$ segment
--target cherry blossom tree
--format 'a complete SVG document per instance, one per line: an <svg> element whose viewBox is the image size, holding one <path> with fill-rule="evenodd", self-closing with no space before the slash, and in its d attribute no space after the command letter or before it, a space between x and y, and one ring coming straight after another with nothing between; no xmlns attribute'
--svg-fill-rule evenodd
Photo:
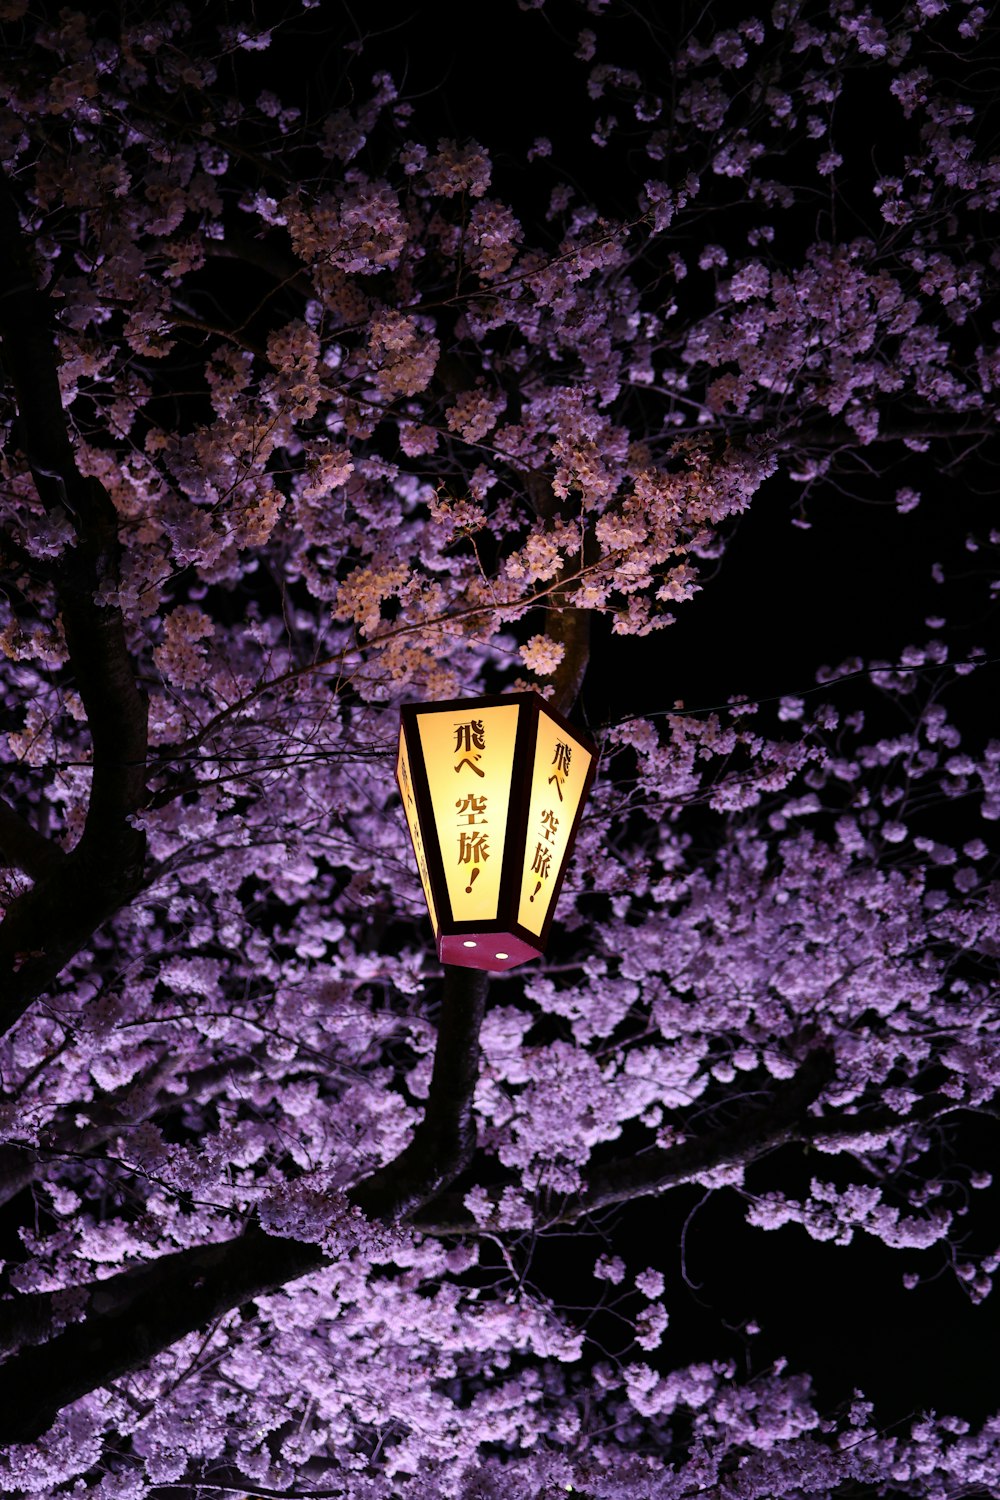
<svg viewBox="0 0 1000 1500"><path fill-rule="evenodd" d="M948 1157L963 1119L996 1119L998 891L985 834L1000 812L1000 749L948 709L985 676L985 649L955 651L943 618L899 660L844 663L813 693L692 714L668 693L657 713L596 727L603 761L546 959L499 979L437 965L392 776L400 702L533 688L573 714L596 621L619 637L652 637L685 609L754 497L784 474L809 508L830 504L851 463L880 475L902 525L921 498L912 471L979 460L998 420L995 228L1000 166L989 150L988 15L970 0L916 0L877 11L854 0L782 1L724 26L707 13L535 0L505 24L564 37L587 148L612 164L592 193L541 132L522 161L486 140L428 137L403 78L377 71L337 4L303 0L301 13L160 3L86 10L2 0L0 244L3 399L0 1188L8 1217L0 1317L0 1492L29 1496L275 1495L592 1497L998 1494L1000 1426L932 1412L888 1433L862 1394L840 1414L820 1410L805 1372L672 1357L665 1274L615 1238L615 1209L695 1184L742 1200L749 1223L846 1245L860 1235L951 1269L975 1301L987 1297L1000 1250L971 1247L962 1218L989 1176ZM592 1301L613 1300L629 1336L611 1353L527 1274L537 1244L599 1227ZM300 85L312 50L335 35L338 65L324 95ZM808 1159L801 1189L769 1164ZM861 104L885 134L873 144L856 129Z"/></svg>

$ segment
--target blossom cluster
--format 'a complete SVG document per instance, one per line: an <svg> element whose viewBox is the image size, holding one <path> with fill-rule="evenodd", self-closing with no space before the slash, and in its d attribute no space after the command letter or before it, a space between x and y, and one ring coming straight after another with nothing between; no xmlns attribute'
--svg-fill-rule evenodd
<svg viewBox="0 0 1000 1500"><path fill-rule="evenodd" d="M14 920L136 770L100 717L121 681L87 670L96 640L128 677L150 741L139 796L115 831L142 836L145 861L0 1041L0 1198L21 1221L0 1301L15 1363L50 1314L50 1334L127 1305L135 1274L257 1235L308 1246L318 1270L247 1299L70 1404L46 1434L0 1454L0 1493L142 1500L168 1485L286 1491L315 1482L373 1500L576 1492L616 1500L715 1492L731 1500L893 1489L938 1500L996 1488L998 1429L930 1417L887 1435L859 1398L841 1423L822 1414L803 1374L674 1359L670 1268L652 1247L634 1264L610 1216L620 1197L695 1187L739 1200L750 1224L846 1247L861 1233L983 1299L999 1256L965 1244L964 1210L992 1185L981 1165L950 1160L953 1119L996 1109L998 908L990 829L1000 814L1000 745L963 728L938 687L977 683L984 652L953 653L943 620L897 658L845 663L766 701L693 712L678 703L598 728L602 767L560 900L553 957L495 982L481 1032L468 1173L400 1224L361 1215L351 1192L417 1155L434 1073L441 985L419 875L394 788L399 703L509 689L523 669L554 693L583 665L567 625L600 613L614 636L652 636L705 588L734 528L780 469L817 494L842 453L926 450L942 432L975 439L995 425L1000 362L986 309L997 261L987 221L1000 187L956 78L982 47L983 8L921 0L887 16L852 0L697 26L674 46L670 93L642 56L619 60L597 3L574 45L592 146L642 163L617 218L564 170L555 126L528 151L523 196L505 158L473 139L420 134L419 107L348 47L350 86L322 117L260 85L258 58L286 45L254 19L158 3L125 17L118 35L81 10L6 0L0 76L0 150L47 315L39 348L55 351L45 419L63 417L75 484L33 448L21 381L1 410L2 907ZM623 1342L612 1355L535 1264L584 1223L607 1237L584 1269ZM842 123L845 93L877 87L903 135L863 162ZM901 528L933 503L931 465L886 491ZM850 192L849 238L818 238L814 202ZM779 1144L809 1152L810 1169L793 1192L773 1164ZM44 951L8 954L11 985ZM297 22L313 37L320 7L304 0Z"/></svg>

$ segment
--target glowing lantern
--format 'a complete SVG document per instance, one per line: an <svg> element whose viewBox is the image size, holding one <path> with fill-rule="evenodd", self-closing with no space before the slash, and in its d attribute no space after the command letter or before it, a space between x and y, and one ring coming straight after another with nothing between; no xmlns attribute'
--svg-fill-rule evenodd
<svg viewBox="0 0 1000 1500"><path fill-rule="evenodd" d="M402 708L396 776L440 957L445 963L498 972L542 955L582 809L596 770L596 748L532 691L504 696L407 705Z"/></svg>

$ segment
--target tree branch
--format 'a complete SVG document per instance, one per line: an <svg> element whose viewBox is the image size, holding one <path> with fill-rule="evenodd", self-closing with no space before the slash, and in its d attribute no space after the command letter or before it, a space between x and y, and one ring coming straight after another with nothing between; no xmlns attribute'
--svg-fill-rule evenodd
<svg viewBox="0 0 1000 1500"><path fill-rule="evenodd" d="M105 920L130 900L141 885L146 840L130 819L144 805L148 707L133 673L121 610L94 597L113 591L119 579L120 548L115 507L101 484L78 471L62 404L48 298L38 290L33 258L21 232L17 204L4 180L0 183L0 340L15 392L24 446L39 496L49 512L69 512L78 539L56 566L55 583L70 663L87 717L93 750L93 776L85 828L75 849L62 860L51 860L32 888L13 901L0 930L0 1031L7 1031Z"/></svg>
<svg viewBox="0 0 1000 1500"><path fill-rule="evenodd" d="M552 1221L552 1225L571 1224L594 1212L637 1197L658 1193L711 1169L747 1164L799 1137L806 1113L834 1072L833 1054L818 1048L810 1052L792 1079L763 1106L737 1118L733 1123L708 1136L634 1157L616 1159L591 1170L585 1190L569 1198Z"/></svg>
<svg viewBox="0 0 1000 1500"><path fill-rule="evenodd" d="M291 287L307 299L315 296L315 289L306 266L289 256L285 256L263 239L246 236L227 223L224 239L218 240L207 239L204 248L207 257L235 260L262 271L282 287Z"/></svg>
<svg viewBox="0 0 1000 1500"><path fill-rule="evenodd" d="M38 831L17 813L5 799L0 798L0 861L20 870L36 881L60 868L66 858L65 852Z"/></svg>
<svg viewBox="0 0 1000 1500"><path fill-rule="evenodd" d="M580 693L589 662L590 638L590 612L571 607L561 608L549 607L545 613L545 634L564 647L564 655L552 677L553 693L548 701L559 713L569 715Z"/></svg>
<svg viewBox="0 0 1000 1500"><path fill-rule="evenodd" d="M44 1177L48 1161L69 1156L76 1160L85 1158L124 1129L188 1102L200 1100L230 1078L245 1077L259 1071L261 1061L250 1053L225 1058L189 1074L183 1091L164 1094L155 1092L163 1079L174 1072L175 1060L171 1055L161 1057L140 1075L112 1092L85 1103L67 1104L53 1121L43 1129L38 1146L10 1142L0 1146L0 1207L32 1182Z"/></svg>
<svg viewBox="0 0 1000 1500"><path fill-rule="evenodd" d="M470 1163L476 1147L476 1130L473 1112L473 1098L479 1070L479 1038L488 986L488 975L483 971L446 965L444 988L427 1109L410 1142L395 1160L353 1187L349 1195L370 1219L393 1222L410 1217L418 1208L450 1182Z"/></svg>
<svg viewBox="0 0 1000 1500"><path fill-rule="evenodd" d="M180 1251L81 1289L87 1316L46 1343L24 1349L0 1369L0 1442L29 1442L42 1434L65 1405L141 1366L188 1333L206 1326L233 1309L320 1267L325 1259L318 1245L271 1237L255 1228L237 1239ZM39 1336L57 1320L59 1307L71 1300L57 1293L18 1298L0 1306L0 1345L17 1333Z"/></svg>
<svg viewBox="0 0 1000 1500"><path fill-rule="evenodd" d="M590 638L590 612L568 606L561 607L551 604L546 608L544 629L547 636L564 647L564 655L551 679L553 691L549 700L557 711L567 715L572 711L580 692L589 662ZM560 508L548 477L540 470L529 470L519 475L533 510L542 519L551 523L559 513ZM563 577L567 571L565 566L558 577Z"/></svg>
<svg viewBox="0 0 1000 1500"><path fill-rule="evenodd" d="M84 1303L84 1318L38 1347L25 1348L0 1369L0 1442L29 1442L46 1430L63 1406L145 1364L159 1352L235 1308L330 1263L318 1245L269 1236L256 1226L235 1240L182 1251L77 1290ZM396 1159L357 1184L348 1196L372 1221L393 1222L406 1217L451 1181L470 1161L477 1143L472 1105L478 1070L478 1040L488 984L486 973L448 966L446 975L427 1107L410 1143ZM40 1293L0 1303L0 1349L21 1338L42 1339L51 1333L67 1300L65 1293Z"/></svg>
<svg viewBox="0 0 1000 1500"><path fill-rule="evenodd" d="M779 1147L802 1139L807 1130L806 1111L833 1074L833 1059L826 1050L813 1049L792 1079L764 1105L743 1113L733 1123L680 1144L598 1164L590 1170L585 1189L565 1200L552 1214L544 1216L545 1228L574 1224L592 1213L637 1198L656 1194L691 1181L708 1170L735 1165L747 1165ZM414 1218L415 1227L434 1235L457 1235L477 1231L481 1227L457 1197L452 1195L430 1202ZM494 1185L487 1193L497 1207L507 1184Z"/></svg>
<svg viewBox="0 0 1000 1500"><path fill-rule="evenodd" d="M872 446L890 443L956 441L997 436L1000 417L987 411L974 416L967 413L931 410L906 414L909 420L901 420L899 414L894 414L892 422L880 428L871 441ZM845 422L804 421L768 436L768 446L777 451L807 452L814 448L859 450L858 434Z"/></svg>

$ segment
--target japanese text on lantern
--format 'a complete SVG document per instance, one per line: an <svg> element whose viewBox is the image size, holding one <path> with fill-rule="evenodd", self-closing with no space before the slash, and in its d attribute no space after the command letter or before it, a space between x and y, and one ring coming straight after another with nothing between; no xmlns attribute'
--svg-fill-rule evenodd
<svg viewBox="0 0 1000 1500"><path fill-rule="evenodd" d="M542 714L539 720L527 829L528 834L518 916L518 921L535 935L540 934L548 914L556 884L566 856L569 837L592 757L586 749L571 744L553 720Z"/></svg>
<svg viewBox="0 0 1000 1500"><path fill-rule="evenodd" d="M439 926L416 806L405 739L401 735L397 765L397 781L401 791L405 818L407 823L433 930L437 933Z"/></svg>
<svg viewBox="0 0 1000 1500"><path fill-rule="evenodd" d="M489 822L486 815L489 798L486 794L469 791L456 799L458 826L457 860L459 865L470 866L465 894L470 895L483 866L490 857L488 832L482 827ZM467 770L485 782L487 773L479 763L486 757L486 733L483 719L474 719L455 724L455 773L460 776Z"/></svg>
<svg viewBox="0 0 1000 1500"><path fill-rule="evenodd" d="M454 710L420 712L417 721L452 916L457 921L494 920L497 916L519 707L513 702L472 708L468 716L457 717Z"/></svg>
<svg viewBox="0 0 1000 1500"><path fill-rule="evenodd" d="M538 829L528 831L538 835L529 874L537 877L535 888L528 899L530 904L535 901L550 878L552 867L553 847L557 845L560 820L554 808L545 806L541 812ZM571 747L561 740L556 741L551 765L553 769L546 782L547 786L553 786L560 802L564 801L562 787L568 778L572 752ZM547 904L547 898L543 896L543 904Z"/></svg>

